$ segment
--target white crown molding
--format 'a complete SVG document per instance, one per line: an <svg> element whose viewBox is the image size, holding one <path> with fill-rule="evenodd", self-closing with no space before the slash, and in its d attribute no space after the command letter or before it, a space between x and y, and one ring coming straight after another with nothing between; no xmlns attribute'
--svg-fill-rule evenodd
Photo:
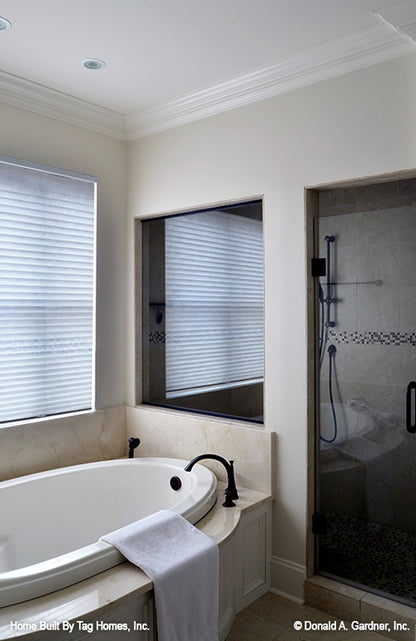
<svg viewBox="0 0 416 641"><path fill-rule="evenodd" d="M416 50L408 38L402 37L385 25L379 23L370 27L364 28L299 52L274 65L260 68L227 81L170 101L131 113L126 116L127 136L130 140L152 134L283 93L320 81L401 56Z"/></svg>
<svg viewBox="0 0 416 641"><path fill-rule="evenodd" d="M143 137L296 89L307 85L401 56L415 51L415 42L383 21L327 41L299 52L274 65L262 67L228 80L181 97L134 111L126 116L49 88L22 79L0 71L0 101L18 107L123 140L132 140Z"/></svg>
<svg viewBox="0 0 416 641"><path fill-rule="evenodd" d="M125 116L69 95L0 71L0 102L4 103L65 122L86 128L99 133L126 140Z"/></svg>
<svg viewBox="0 0 416 641"><path fill-rule="evenodd" d="M416 41L416 5L414 0L400 0L390 5L382 8L373 12L379 19L387 24L392 28L402 34Z"/></svg>

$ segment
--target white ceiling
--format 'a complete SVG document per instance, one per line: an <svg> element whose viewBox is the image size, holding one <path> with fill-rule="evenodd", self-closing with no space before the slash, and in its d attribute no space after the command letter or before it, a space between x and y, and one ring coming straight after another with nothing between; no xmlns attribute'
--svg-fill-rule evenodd
<svg viewBox="0 0 416 641"><path fill-rule="evenodd" d="M392 3L387 0L68 0L1 0L0 14L13 24L9 30L0 32L0 100L58 117L96 128L121 137L133 137L247 102L281 92L302 84L401 55L414 49L411 26L416 20L416 0L401 0ZM82 60L92 57L106 61L106 68L90 72L82 66ZM376 11L403 30L395 30L376 16ZM96 116L97 126L91 124Z"/></svg>

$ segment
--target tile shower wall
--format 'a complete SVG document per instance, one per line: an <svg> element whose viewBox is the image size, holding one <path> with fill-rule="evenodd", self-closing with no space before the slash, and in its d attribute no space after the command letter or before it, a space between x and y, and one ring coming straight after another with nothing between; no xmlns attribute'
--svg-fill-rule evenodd
<svg viewBox="0 0 416 641"><path fill-rule="evenodd" d="M387 453L363 464L350 462L350 469L340 469L341 480L351 486L350 503L345 509L380 523L395 522L400 529L416 531L415 510L409 508L409 501L403 499L416 484L416 437L405 432L405 393L408 382L416 378L416 179L321 192L319 228L320 256L326 256L325 235L333 235L337 239L331 245L331 281L337 283L331 290L338 303L331 307L335 326L329 330L327 345L335 345L333 389L335 403L345 403L351 398L361 398L371 408L392 414L397 426L394 447ZM321 368L320 388L321 402L329 402L329 359L326 353ZM365 494L359 493L365 476Z"/></svg>

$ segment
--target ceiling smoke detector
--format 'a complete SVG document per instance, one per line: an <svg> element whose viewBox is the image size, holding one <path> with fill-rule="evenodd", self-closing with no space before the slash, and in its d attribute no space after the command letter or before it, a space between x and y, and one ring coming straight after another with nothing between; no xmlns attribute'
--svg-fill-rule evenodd
<svg viewBox="0 0 416 641"><path fill-rule="evenodd" d="M82 63L84 67L90 70L97 70L105 68L106 64L106 63L101 60L94 58L88 58L90 59L85 59Z"/></svg>
<svg viewBox="0 0 416 641"><path fill-rule="evenodd" d="M11 22L5 18L0 16L0 31L4 31L8 30L11 26Z"/></svg>

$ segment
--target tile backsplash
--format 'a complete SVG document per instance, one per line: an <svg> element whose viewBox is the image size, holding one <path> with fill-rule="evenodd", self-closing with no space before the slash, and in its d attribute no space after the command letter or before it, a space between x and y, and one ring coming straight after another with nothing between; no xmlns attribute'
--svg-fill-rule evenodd
<svg viewBox="0 0 416 641"><path fill-rule="evenodd" d="M273 479L273 469L272 465L274 449L273 445L275 433L233 421L228 421L197 414L144 406L127 407L126 414L127 432L129 436L136 436L142 439L136 456L155 457L170 457L190 460L199 454L212 453L218 454L229 460L234 460L237 485L263 492L272 495ZM203 461L222 481L226 481L225 469L218 462Z"/></svg>
<svg viewBox="0 0 416 641"><path fill-rule="evenodd" d="M78 414L56 417L3 427L0 430L0 480L3 480L50 469L94 461L117 458L126 454L128 445L125 434L125 406L116 407Z"/></svg>

